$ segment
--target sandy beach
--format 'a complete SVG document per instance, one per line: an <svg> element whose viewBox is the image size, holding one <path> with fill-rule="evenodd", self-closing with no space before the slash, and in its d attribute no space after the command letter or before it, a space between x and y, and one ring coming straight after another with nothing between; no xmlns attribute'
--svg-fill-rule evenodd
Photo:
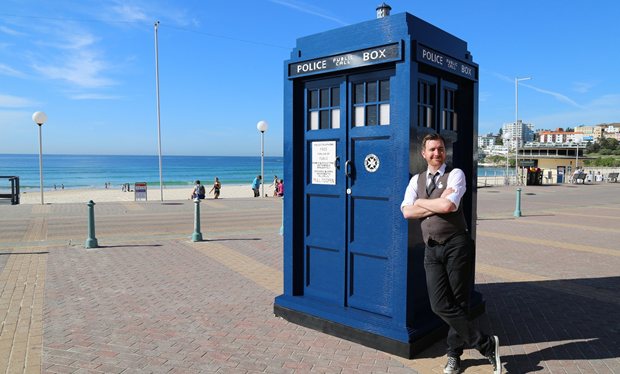
<svg viewBox="0 0 620 374"><path fill-rule="evenodd" d="M92 199L95 203L103 202L134 201L134 192L124 192L119 189L67 189L59 190L44 190L44 203L74 203L87 202ZM233 198L253 198L253 193L249 185L224 185L221 190L220 199ZM163 197L165 201L184 200L189 200L193 188L189 188L168 188L163 190ZM26 192L22 191L20 201L21 204L40 204L40 193L37 189ZM147 193L147 197L149 201L155 201L160 199L160 191L159 186L149 186ZM274 188L265 184L265 193L270 196ZM206 199L213 199L213 194L208 194ZM206 186L208 191L211 186Z"/></svg>

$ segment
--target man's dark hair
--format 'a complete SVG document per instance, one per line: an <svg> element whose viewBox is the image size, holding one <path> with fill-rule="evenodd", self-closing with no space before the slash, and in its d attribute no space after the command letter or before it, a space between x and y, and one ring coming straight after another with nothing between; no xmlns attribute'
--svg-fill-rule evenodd
<svg viewBox="0 0 620 374"><path fill-rule="evenodd" d="M422 143L422 149L425 149L425 144L426 146L427 141L436 140L441 140L445 147L445 140L440 134L436 133L429 133L423 138Z"/></svg>

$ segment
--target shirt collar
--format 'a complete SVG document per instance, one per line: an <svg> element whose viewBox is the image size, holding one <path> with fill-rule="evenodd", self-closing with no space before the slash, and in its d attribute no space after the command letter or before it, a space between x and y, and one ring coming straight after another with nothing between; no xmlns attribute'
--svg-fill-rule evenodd
<svg viewBox="0 0 620 374"><path fill-rule="evenodd" d="M445 173L446 168L446 164L445 163L439 168L438 173L439 171L439 177L443 176ZM426 175L433 174L431 170L427 168Z"/></svg>

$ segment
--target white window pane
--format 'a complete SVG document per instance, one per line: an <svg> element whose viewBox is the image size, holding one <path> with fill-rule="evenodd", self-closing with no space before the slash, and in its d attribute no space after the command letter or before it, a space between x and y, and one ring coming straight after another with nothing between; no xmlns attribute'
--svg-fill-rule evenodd
<svg viewBox="0 0 620 374"><path fill-rule="evenodd" d="M319 113L318 111L314 111L310 113L310 130L318 130L319 128Z"/></svg>
<svg viewBox="0 0 620 374"><path fill-rule="evenodd" d="M359 107L355 107L355 126L364 126L365 120L365 107L363 106L357 106Z"/></svg>
<svg viewBox="0 0 620 374"><path fill-rule="evenodd" d="M341 128L340 127L340 109L333 109L332 111L332 115L331 124L333 129Z"/></svg>
<svg viewBox="0 0 620 374"><path fill-rule="evenodd" d="M432 113L431 108L427 107L426 110L426 127L432 127Z"/></svg>
<svg viewBox="0 0 620 374"><path fill-rule="evenodd" d="M390 104L380 104L380 109L379 107L380 113L380 119L379 124L382 125L389 125L390 121Z"/></svg>

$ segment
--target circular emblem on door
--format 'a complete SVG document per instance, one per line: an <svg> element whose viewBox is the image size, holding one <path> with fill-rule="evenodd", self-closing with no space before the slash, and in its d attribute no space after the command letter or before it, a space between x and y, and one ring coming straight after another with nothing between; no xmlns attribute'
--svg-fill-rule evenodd
<svg viewBox="0 0 620 374"><path fill-rule="evenodd" d="M368 154L365 158L364 163L365 169L369 172L375 172L379 168L380 162L379 158L374 154Z"/></svg>

